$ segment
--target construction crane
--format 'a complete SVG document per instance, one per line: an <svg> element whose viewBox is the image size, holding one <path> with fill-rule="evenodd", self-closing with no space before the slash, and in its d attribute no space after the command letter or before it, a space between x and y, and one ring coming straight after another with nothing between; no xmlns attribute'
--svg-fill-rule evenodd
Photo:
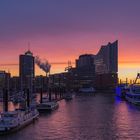
<svg viewBox="0 0 140 140"><path fill-rule="evenodd" d="M133 84L136 84L138 79L140 79L140 73L137 73L137 76Z"/></svg>
<svg viewBox="0 0 140 140"><path fill-rule="evenodd" d="M72 68L71 61L68 61L68 67L65 68L65 71L68 71Z"/></svg>

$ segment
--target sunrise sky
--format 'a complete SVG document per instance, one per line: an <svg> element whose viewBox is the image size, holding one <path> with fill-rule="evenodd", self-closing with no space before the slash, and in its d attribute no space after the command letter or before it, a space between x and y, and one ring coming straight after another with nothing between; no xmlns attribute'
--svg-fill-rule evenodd
<svg viewBox="0 0 140 140"><path fill-rule="evenodd" d="M39 55L42 59L46 59L50 62L66 62L70 59L73 63L77 57L81 54L86 53L91 53L96 54L100 48L100 46L119 39L119 77L123 79L126 77L131 78L135 78L137 72L140 72L140 4L140 0L28 0L24 1L14 0L5 0L0 2L0 64L17 64L19 55L25 52L28 48L28 42L30 42L30 48L34 55ZM9 71L14 75L18 75L18 66L0 65L0 70L4 70ZM53 65L52 68L51 73L59 72L64 71L65 65ZM36 74L45 74L37 68L36 70Z"/></svg>

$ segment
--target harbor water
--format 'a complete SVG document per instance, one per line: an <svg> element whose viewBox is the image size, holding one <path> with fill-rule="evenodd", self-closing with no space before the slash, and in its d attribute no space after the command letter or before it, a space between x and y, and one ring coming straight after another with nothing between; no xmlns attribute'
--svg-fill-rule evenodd
<svg viewBox="0 0 140 140"><path fill-rule="evenodd" d="M63 100L59 101L59 108L51 113L42 113L37 121L33 123L21 130L15 133L5 136L0 136L0 140L118 140L124 140L128 139L139 140L140 138L140 107L131 104L125 101L118 98L113 94L109 93L100 93L93 96L75 96L73 100L69 101ZM11 109L13 109L13 105L11 105Z"/></svg>

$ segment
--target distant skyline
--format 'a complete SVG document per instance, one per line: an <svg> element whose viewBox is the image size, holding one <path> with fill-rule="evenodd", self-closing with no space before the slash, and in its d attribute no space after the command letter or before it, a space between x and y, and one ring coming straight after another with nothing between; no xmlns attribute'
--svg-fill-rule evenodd
<svg viewBox="0 0 140 140"><path fill-rule="evenodd" d="M125 77L131 78L135 78L137 72L140 72L140 54L139 56L140 48L140 29L139 27L140 23L140 19L139 15L140 11L139 4L140 6L140 1L136 0L135 1L129 0L87 0L72 0L68 1L64 0L49 0L45 1L31 0L22 1L14 0L12 1L8 0L0 1L0 64L9 64L18 63L19 59L19 54L23 54L28 48L28 42L30 42L30 48L34 55L39 55L42 59L46 59L52 62L66 62L69 60L74 61L80 54L91 53L96 54L100 48L101 45L105 45L109 42L112 42L119 39L119 77L125 79ZM13 76L18 74L18 66L0 66L0 70L10 70ZM64 71L64 65L56 65L52 67L52 73ZM43 74L42 70L37 69L37 74Z"/></svg>

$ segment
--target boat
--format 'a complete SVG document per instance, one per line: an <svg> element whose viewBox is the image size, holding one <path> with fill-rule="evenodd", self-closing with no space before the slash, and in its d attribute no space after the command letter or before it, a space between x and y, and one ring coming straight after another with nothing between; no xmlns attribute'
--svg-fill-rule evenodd
<svg viewBox="0 0 140 140"><path fill-rule="evenodd" d="M64 97L65 100L68 101L73 99L73 95L71 93L67 93Z"/></svg>
<svg viewBox="0 0 140 140"><path fill-rule="evenodd" d="M4 90L3 95L3 101L4 103L3 108L4 106L3 111L4 112L0 113L0 135L8 134L9 133L14 132L25 126L29 124L33 121L38 118L39 114L39 113L35 107L31 106L30 101L29 89L28 91L27 89L27 102L26 102L24 107L22 108L17 109L13 111L8 111L8 90Z"/></svg>
<svg viewBox="0 0 140 140"><path fill-rule="evenodd" d="M30 123L38 118L39 114L37 110L35 109L30 109L26 110L18 109L19 110L4 112L0 114L0 135L8 134L13 132L17 131L25 126L30 124Z"/></svg>
<svg viewBox="0 0 140 140"><path fill-rule="evenodd" d="M39 112L50 111L52 111L58 108L59 107L59 103L58 105L57 101L46 98L48 97L43 97L43 93L41 88L40 93L40 103L38 103L36 107Z"/></svg>
<svg viewBox="0 0 140 140"><path fill-rule="evenodd" d="M123 84L119 84L116 88L116 95L122 98L126 98L125 97L126 92L130 89L129 88L128 84L124 83Z"/></svg>
<svg viewBox="0 0 140 140"><path fill-rule="evenodd" d="M80 88L79 91L79 93L94 93L95 91L96 90L92 87L83 87L85 88Z"/></svg>
<svg viewBox="0 0 140 140"><path fill-rule="evenodd" d="M136 79L135 79L134 83L129 86L129 90L126 92L125 97L127 101L136 105L140 105L140 86L138 83L137 85L137 80L140 79L140 73L137 73Z"/></svg>
<svg viewBox="0 0 140 140"><path fill-rule="evenodd" d="M36 107L38 111L51 111L56 110L59 106L59 104L55 101L50 101L46 102L43 102L38 104Z"/></svg>
<svg viewBox="0 0 140 140"><path fill-rule="evenodd" d="M131 103L136 105L140 105L140 85L131 85L129 91L126 92L125 97L127 101Z"/></svg>

